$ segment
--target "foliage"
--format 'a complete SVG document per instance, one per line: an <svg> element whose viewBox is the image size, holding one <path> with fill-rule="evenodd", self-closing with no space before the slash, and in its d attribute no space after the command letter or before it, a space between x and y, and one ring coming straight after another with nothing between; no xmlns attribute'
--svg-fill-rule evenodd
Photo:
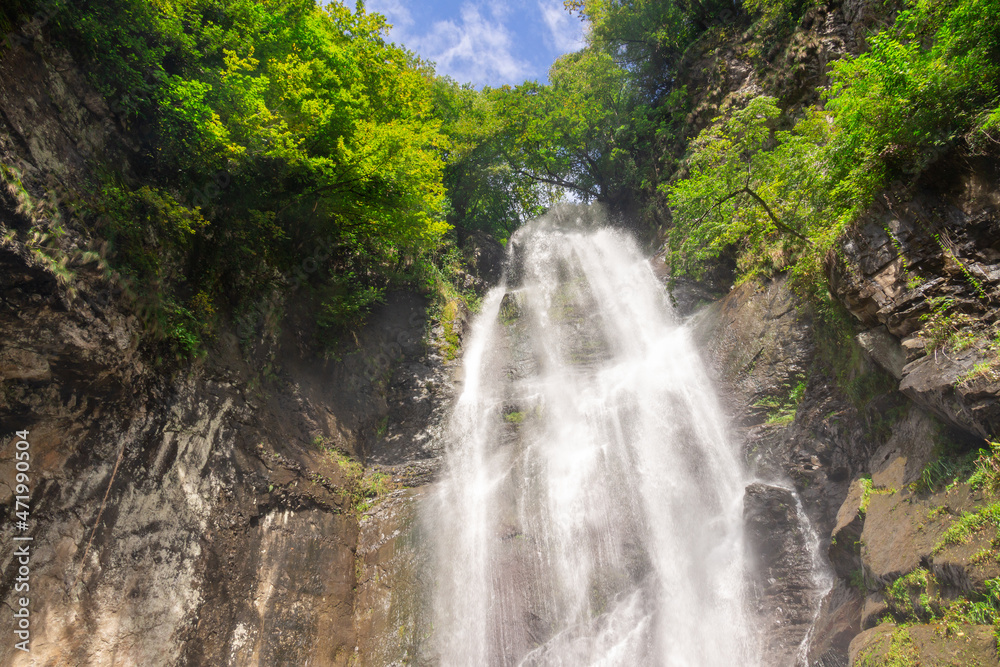
<svg viewBox="0 0 1000 667"><path fill-rule="evenodd" d="M898 16L894 26L871 37L866 54L835 63L827 106L835 112L840 133L830 159L846 167L847 174L840 187L859 196L859 205L864 205L889 176L919 173L963 136L971 140L987 131L988 115L997 108L1000 79L1000 26L982 17L995 15L1000 8L999 0L917 0Z"/></svg>
<svg viewBox="0 0 1000 667"><path fill-rule="evenodd" d="M101 191L89 201L89 210L105 218L116 264L137 279L155 275L164 283L186 279L194 290L229 299L232 308L302 276L325 295L317 312L322 329L355 324L403 265L430 260L447 230L443 177L448 140L435 113L432 70L410 53L385 41L386 20L359 7L353 12L337 1L321 8L308 0L168 0L151 4L137 0L98 0L70 6L55 18L57 36L88 60L93 81L140 143L145 159L136 166L140 188L118 175L115 164ZM318 243L330 249L320 257L315 252Z"/></svg>
<svg viewBox="0 0 1000 667"><path fill-rule="evenodd" d="M929 461L922 470L919 478L910 485L912 490L917 493L934 491L943 487L949 487L957 483L966 477L972 469L973 463L973 454L967 454L959 456L945 455Z"/></svg>
<svg viewBox="0 0 1000 667"><path fill-rule="evenodd" d="M876 486L869 474L860 478L860 482L862 490L859 508L859 514L866 515L872 495L892 495L898 491L893 488Z"/></svg>
<svg viewBox="0 0 1000 667"><path fill-rule="evenodd" d="M995 326L990 330L981 330L974 333L970 345L978 347L983 358L970 369L959 377L957 382L962 385L968 385L975 382L984 380L990 383L1000 382L1000 329Z"/></svg>
<svg viewBox="0 0 1000 667"><path fill-rule="evenodd" d="M436 279L449 225L488 231L501 239L569 191L579 199L607 202L613 211L655 211L669 198L671 212L655 219L668 227L672 269L696 273L715 257L736 255L740 277L788 270L820 306L826 297L824 267L836 239L891 178L912 178L957 146L969 153L996 154L1000 134L1000 26L981 17L997 15L1000 0L911 0L892 26L871 37L869 52L836 62L823 106L787 114L773 97L761 96L728 110L691 142L680 173L676 161L693 125L692 94L680 82L693 46L717 43L748 26L762 39L784 34L811 5L804 0L663 0L568 0L565 5L590 23L586 48L558 59L548 81L478 91L440 76L413 54L386 41L386 19L338 1L320 7L310 0L97 0L67 6L50 21L55 35L82 56L118 119L138 141L143 158L135 165L133 181L114 173L89 208L110 213L115 265L134 275L158 275L163 284L185 282L170 299L177 305L199 291L232 312L303 282L316 294L318 327L330 339L357 324L393 283ZM129 222L127 211L144 207L149 214ZM8 20L32 3L20 3L4 13Z"/></svg>
<svg viewBox="0 0 1000 667"><path fill-rule="evenodd" d="M116 255L121 258L120 265L129 275L144 282L157 282L166 277L161 255L157 250L162 247L182 248L189 244L193 235L209 224L197 207L189 207L178 202L172 194L164 190L146 185L134 190L118 184L108 184L103 188L99 198L95 200L93 212L98 216L98 223Z"/></svg>
<svg viewBox="0 0 1000 667"><path fill-rule="evenodd" d="M995 541L1000 540L1000 502L994 502L974 512L965 512L943 535L934 550L938 552L947 545L968 543L974 534L992 525L997 530Z"/></svg>
<svg viewBox="0 0 1000 667"><path fill-rule="evenodd" d="M506 121L501 114L503 91L484 90L478 92L469 85L460 85L446 77L438 77L434 83L436 112L443 122L442 129L450 139L444 178L448 201L448 220L466 229L485 231L503 242L522 224L540 215L556 196L552 190L539 183L509 160L507 155L509 140Z"/></svg>
<svg viewBox="0 0 1000 667"><path fill-rule="evenodd" d="M866 514L870 502L870 498L874 489L874 485L870 476L866 476L859 479L862 487L862 493L859 508L859 512L862 516Z"/></svg>
<svg viewBox="0 0 1000 667"><path fill-rule="evenodd" d="M951 0L945 3L918 0L899 15L893 27L872 36L868 53L835 62L824 110L811 109L798 119L783 118L773 98L761 97L719 119L689 146L688 173L671 185L660 185L670 196L675 228L672 238L676 270L695 271L705 260L735 250L743 274L790 269L808 293L825 292L822 265L833 242L892 178L913 177L960 144L973 153L995 149L1000 87L1000 26L981 19L1000 9L1000 0ZM750 11L777 7L781 2L752 2ZM788 240L798 232L809 242ZM780 124L793 126L789 131L779 131ZM765 205L775 212L767 216Z"/></svg>
<svg viewBox="0 0 1000 667"><path fill-rule="evenodd" d="M692 2L668 0L568 0L565 4L567 8L580 14L591 26L589 43L614 57L620 66L629 71L649 102L654 103L669 94L675 84L675 66L689 46L710 26L735 20L739 10L723 0L706 0L702 2Z"/></svg>
<svg viewBox="0 0 1000 667"><path fill-rule="evenodd" d="M593 47L560 57L549 71L550 85L527 82L515 88L505 87L492 92L501 116L505 121L503 150L514 170L546 185L573 191L584 200L597 200L617 204L642 180L638 138L650 131L649 108L641 99L628 72L617 65L608 53Z"/></svg>
<svg viewBox="0 0 1000 667"><path fill-rule="evenodd" d="M800 18L805 9L812 4L806 0L745 0L744 5L745 9L753 15L760 17L764 22L771 23L781 22L787 24L794 22Z"/></svg>
<svg viewBox="0 0 1000 667"><path fill-rule="evenodd" d="M503 415L506 422L517 425L522 423L525 418L525 413L518 411L510 412Z"/></svg>
<svg viewBox="0 0 1000 667"><path fill-rule="evenodd" d="M906 627L901 626L894 629L892 633L888 638L889 642L886 650L879 655L875 655L879 645L883 643L884 638L879 644L866 649L859 654L856 664L860 667L906 667L919 664L919 653L910 636Z"/></svg>
<svg viewBox="0 0 1000 667"><path fill-rule="evenodd" d="M854 588L862 595L867 595L868 591L868 587L863 569L859 568L851 571L849 578L849 584Z"/></svg>
<svg viewBox="0 0 1000 667"><path fill-rule="evenodd" d="M889 607L897 618L925 621L932 617L941 607L932 600L937 584L934 575L924 568L918 568L908 574L898 578L884 590L884 597Z"/></svg>
<svg viewBox="0 0 1000 667"><path fill-rule="evenodd" d="M922 337L926 340L928 352L938 349L949 351L960 351L969 347L975 342L976 337L972 328L975 322L969 315L954 310L953 298L948 297L932 297L928 301L932 311L920 317L926 323L921 331Z"/></svg>
<svg viewBox="0 0 1000 667"><path fill-rule="evenodd" d="M937 423L935 429L933 457L924 467L919 478L909 485L914 492L933 492L942 488L949 489L960 483L964 482L973 474L977 467L977 459L982 453L974 444L968 436L955 429Z"/></svg>
<svg viewBox="0 0 1000 667"><path fill-rule="evenodd" d="M884 589L883 595L893 617L903 623L919 622L924 623L931 622L942 628L947 636L961 635L961 627L967 625L996 625L1000 620L1000 578L989 579L984 582L982 592L972 593L968 596L945 599L940 596L940 584L932 573L921 567L897 579Z"/></svg>
<svg viewBox="0 0 1000 667"><path fill-rule="evenodd" d="M782 399L770 397L762 399L756 402L753 407L764 408L768 410L766 423L770 425L785 425L794 421L798 406L801 402L804 396L807 383L805 379L801 379L795 386L791 387L786 398Z"/></svg>
<svg viewBox="0 0 1000 667"><path fill-rule="evenodd" d="M989 442L989 447L980 449L974 463L975 469L968 481L972 489L980 489L990 494L997 494L1000 489L1000 442Z"/></svg>
<svg viewBox="0 0 1000 667"><path fill-rule="evenodd" d="M321 330L329 331L335 335L341 331L355 327L363 322L366 316L374 305L382 300L385 291L375 286L364 286L354 272L349 271L332 276L324 292L316 318L317 323Z"/></svg>
<svg viewBox="0 0 1000 667"><path fill-rule="evenodd" d="M759 96L728 117L720 117L692 143L686 177L660 188L668 193L675 218L670 245L680 259L678 267L690 271L735 246L739 252L741 273L749 275L766 268L767 272L783 268L788 262L788 254L816 244L809 237L823 237L829 223L826 214L831 203L824 195L826 171L823 161L824 149L830 134L830 123L819 111L797 124L793 131L774 130L781 115L775 97Z"/></svg>
<svg viewBox="0 0 1000 667"><path fill-rule="evenodd" d="M317 436L312 443L316 448L327 455L340 471L343 483L341 489L344 500L354 515L359 516L373 507L378 501L400 487L389 474L375 470L367 470L359 461L343 451L333 446L323 436ZM324 477L321 481L328 481Z"/></svg>

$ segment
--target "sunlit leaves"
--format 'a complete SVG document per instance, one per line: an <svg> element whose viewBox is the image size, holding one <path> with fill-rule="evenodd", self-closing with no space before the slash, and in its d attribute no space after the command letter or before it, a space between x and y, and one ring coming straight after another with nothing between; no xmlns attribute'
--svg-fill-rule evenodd
<svg viewBox="0 0 1000 667"><path fill-rule="evenodd" d="M696 272L703 261L734 250L744 270L748 272L786 262L796 247L801 250L805 243L799 235L814 239L824 236L827 230L836 224L835 210L839 204L832 200L829 185L835 178L828 168L826 150L834 130L826 114L813 111L790 131L774 131L781 114L774 98L761 96L704 131L692 143L687 176L664 188L669 194L674 223L671 239L681 267Z"/></svg>
<svg viewBox="0 0 1000 667"><path fill-rule="evenodd" d="M834 66L827 107L834 111L842 131L835 156L850 172L847 185L866 201L892 174L917 174L955 145L958 139L972 131L969 141L976 142L975 132L985 112L996 108L1000 99L1000 25L993 19L1000 11L999 0L954 0L946 3L921 0L898 16L895 26L870 38L870 51L856 58L841 61Z"/></svg>
<svg viewBox="0 0 1000 667"><path fill-rule="evenodd" d="M508 150L512 165L541 182L570 190L583 199L616 202L637 182L639 170L636 163L636 135L647 130L646 117L649 111L640 98L631 79L605 51L589 48L582 51L561 57L550 69L550 85L544 86L531 81L516 88L496 91L496 99L507 125Z"/></svg>
<svg viewBox="0 0 1000 667"><path fill-rule="evenodd" d="M681 264L694 269L703 259L732 251L746 270L784 267L819 278L822 249L829 248L843 228L868 206L891 178L912 179L950 151L960 149L996 153L1000 134L997 110L1000 106L1000 24L987 18L1000 12L1000 0L917 1L899 15L894 26L870 37L867 53L835 63L825 111L811 110L789 131L774 131L779 112L771 98L758 98L707 130L690 145L689 172L669 188L675 227L672 239ZM747 194L726 198L742 183L770 204L779 220L810 238L811 246L789 249L787 239Z"/></svg>
<svg viewBox="0 0 1000 667"><path fill-rule="evenodd" d="M282 285L282 277L313 255L318 244L329 249L310 278L318 290L325 283L338 285L337 297L353 302L355 288L367 304L403 262L435 250L448 229L443 174L450 143L435 108L433 71L414 55L386 41L387 26L384 17L334 2L321 6L307 0L96 0L71 7L61 19L62 37L88 59L92 77L128 130L141 126L142 179L183 206L194 204L211 224L198 226L180 248L181 238L134 229L125 208L95 202L94 209L119 217L132 236L119 235L121 253L177 256L177 249L191 254L184 262L196 268L189 281L203 288L253 296ZM129 197L130 179L121 179L122 197Z"/></svg>

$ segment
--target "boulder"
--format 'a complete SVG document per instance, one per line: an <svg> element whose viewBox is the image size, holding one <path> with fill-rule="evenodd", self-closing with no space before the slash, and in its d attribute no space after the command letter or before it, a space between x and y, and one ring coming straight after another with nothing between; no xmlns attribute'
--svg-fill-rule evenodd
<svg viewBox="0 0 1000 667"><path fill-rule="evenodd" d="M860 547L864 518L861 508L864 487L861 480L857 478L849 488L847 496L837 515L837 522L831 534L831 542L829 550L829 559L837 575L843 579L849 580L853 573L861 568Z"/></svg>
<svg viewBox="0 0 1000 667"><path fill-rule="evenodd" d="M898 380L903 377L903 368L908 361L898 339L883 326L870 329L857 335L856 339L861 347L871 359Z"/></svg>
<svg viewBox="0 0 1000 667"><path fill-rule="evenodd" d="M868 462L874 487L900 489L919 479L924 468L935 456L935 446L939 437L940 423L923 410L913 407L893 426L890 438L876 450Z"/></svg>
<svg viewBox="0 0 1000 667"><path fill-rule="evenodd" d="M877 626L885 615L889 612L889 607L883 595L876 592L866 596L862 610L861 617L861 627L866 630Z"/></svg>
<svg viewBox="0 0 1000 667"><path fill-rule="evenodd" d="M964 380L978 363L993 360L994 352L972 348L958 353L938 351L910 363L904 367L900 390L918 403L927 407L945 420L981 437L987 438L1000 432L1000 383L986 378L969 384Z"/></svg>
<svg viewBox="0 0 1000 667"><path fill-rule="evenodd" d="M774 664L791 664L805 635L813 624L820 599L828 591L815 567L810 536L799 512L797 499L790 489L754 482L746 488L744 498L744 515L747 538L755 566L753 575L756 582L754 603L764 626L771 628L764 638L766 654L774 658Z"/></svg>
<svg viewBox="0 0 1000 667"><path fill-rule="evenodd" d="M881 585L889 585L896 579L916 569L931 556L933 549L947 528L944 521L932 521L928 517L932 508L926 500L920 500L908 491L898 491L882 493L877 490L870 495L862 536L862 559L867 577Z"/></svg>
<svg viewBox="0 0 1000 667"><path fill-rule="evenodd" d="M840 580L836 582L824 601L814 626L809 645L808 664L812 667L845 667L850 643L861 630L859 623L863 601L857 589Z"/></svg>

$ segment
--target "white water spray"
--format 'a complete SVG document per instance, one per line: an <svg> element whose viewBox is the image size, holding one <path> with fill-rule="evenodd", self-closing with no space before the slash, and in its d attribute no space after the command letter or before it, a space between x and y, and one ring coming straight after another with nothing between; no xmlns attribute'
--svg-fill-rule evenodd
<svg viewBox="0 0 1000 667"><path fill-rule="evenodd" d="M537 221L515 235L510 285L495 288L486 298L465 357L466 382L451 423L451 442L438 492L427 512L436 544L432 650L441 665L602 665L751 666L757 663L744 597L747 577L742 532L742 502L746 476L688 330L677 324L661 285L634 244L622 234L565 220L584 211L578 208Z"/></svg>

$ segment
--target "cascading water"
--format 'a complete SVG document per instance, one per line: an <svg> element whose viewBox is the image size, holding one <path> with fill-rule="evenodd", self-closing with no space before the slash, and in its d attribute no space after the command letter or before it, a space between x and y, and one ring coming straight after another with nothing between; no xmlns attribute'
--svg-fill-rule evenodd
<svg viewBox="0 0 1000 667"><path fill-rule="evenodd" d="M442 665L755 665L757 652L744 599L748 585L741 523L745 473L688 331L674 319L663 288L634 244L620 233L582 223L583 208L557 211L519 231L513 240L508 283L487 295L466 354L464 387L450 425L451 441L437 494L427 509L436 545L432 652Z"/></svg>

